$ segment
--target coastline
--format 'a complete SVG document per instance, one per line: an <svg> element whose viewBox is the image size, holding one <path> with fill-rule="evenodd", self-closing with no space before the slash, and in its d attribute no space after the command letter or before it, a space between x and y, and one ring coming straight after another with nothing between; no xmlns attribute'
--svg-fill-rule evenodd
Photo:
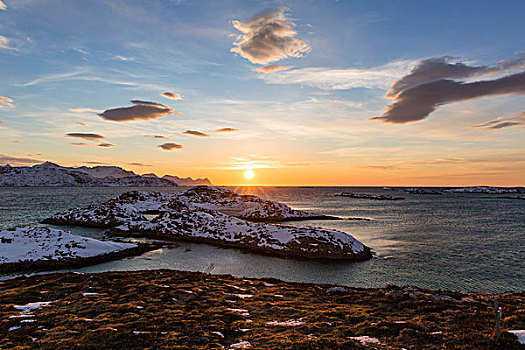
<svg viewBox="0 0 525 350"><path fill-rule="evenodd" d="M243 279L230 276L171 270L129 272L111 272L94 274L56 273L17 278L0 282L0 330L5 336L0 342L0 348L51 348L55 347L112 348L156 348L184 346L194 349L231 348L237 344L249 345L253 348L294 349L358 349L370 346L379 349L439 349L446 347L461 349L484 348L518 349L523 348L512 334L504 332L498 341L494 336L493 298L497 297L504 314L503 330L525 329L525 292L498 294L437 291L413 287L353 288L322 284L285 282L277 279Z"/></svg>

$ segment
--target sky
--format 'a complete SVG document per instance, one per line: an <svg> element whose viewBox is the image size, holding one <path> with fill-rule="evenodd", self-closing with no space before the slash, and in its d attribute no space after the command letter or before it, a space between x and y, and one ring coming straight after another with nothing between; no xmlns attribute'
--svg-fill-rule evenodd
<svg viewBox="0 0 525 350"><path fill-rule="evenodd" d="M512 1L294 1L102 0L78 1L56 0L0 0L0 165L27 166L49 161L68 166L116 165L137 172L209 178L216 185L268 185L461 186L474 185L525 186L525 28L525 1ZM246 169L254 171L253 180L243 176Z"/></svg>

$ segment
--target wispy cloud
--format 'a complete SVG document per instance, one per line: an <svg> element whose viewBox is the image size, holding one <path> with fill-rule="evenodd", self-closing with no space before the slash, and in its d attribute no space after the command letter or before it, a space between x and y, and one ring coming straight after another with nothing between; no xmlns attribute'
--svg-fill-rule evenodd
<svg viewBox="0 0 525 350"><path fill-rule="evenodd" d="M181 133L194 136L201 137L210 137L210 135L199 131L193 130L187 130Z"/></svg>
<svg viewBox="0 0 525 350"><path fill-rule="evenodd" d="M280 71L287 70L293 68L293 66L275 65L267 65L269 66L265 66L257 68L256 71L269 74L274 73Z"/></svg>
<svg viewBox="0 0 525 350"><path fill-rule="evenodd" d="M2 35L0 35L0 49L10 50L15 51L20 51L14 46L12 46L12 40Z"/></svg>
<svg viewBox="0 0 525 350"><path fill-rule="evenodd" d="M182 100L182 98L179 94L171 92L163 92L161 95L169 99L176 100Z"/></svg>
<svg viewBox="0 0 525 350"><path fill-rule="evenodd" d="M501 117L494 120L483 123L475 126L476 127L483 128L491 130L495 130L514 126L525 125L525 112L522 112L513 116L505 117Z"/></svg>
<svg viewBox="0 0 525 350"><path fill-rule="evenodd" d="M91 141L96 140L104 139L105 137L99 134L89 133L69 133L65 135L67 137L71 137L80 138Z"/></svg>
<svg viewBox="0 0 525 350"><path fill-rule="evenodd" d="M182 149L183 147L182 145L174 143L165 143L158 146L158 147L164 150L169 151L170 151L178 149Z"/></svg>
<svg viewBox="0 0 525 350"><path fill-rule="evenodd" d="M70 143L71 145L76 146L89 146L91 147L95 145L86 143L79 142L75 142L77 143Z"/></svg>
<svg viewBox="0 0 525 350"><path fill-rule="evenodd" d="M42 163L42 160L35 159L31 158L17 157L4 154L0 154L0 164L4 165L9 164L13 166L22 166L30 164L35 164Z"/></svg>
<svg viewBox="0 0 525 350"><path fill-rule="evenodd" d="M3 1L1 0L0 1L0 10L4 10L4 12L7 8L7 7Z"/></svg>
<svg viewBox="0 0 525 350"><path fill-rule="evenodd" d="M153 165L149 164L145 164L136 162L132 162L127 164L133 166L147 167L151 167Z"/></svg>
<svg viewBox="0 0 525 350"><path fill-rule="evenodd" d="M341 69L319 68L309 68L297 69L281 72L278 74L267 74L258 76L269 84L297 84L309 86L325 90L346 90L354 88L373 88L386 89L391 85L394 80L398 79L405 74L412 61L395 61L378 67L367 69Z"/></svg>
<svg viewBox="0 0 525 350"><path fill-rule="evenodd" d="M174 113L174 109L161 104L153 102L136 100L132 100L131 102L134 106L110 109L98 114L102 118L106 120L118 122L124 122L142 120L158 119Z"/></svg>
<svg viewBox="0 0 525 350"><path fill-rule="evenodd" d="M117 56L113 56L112 59L114 60L126 62L129 61L136 61L136 59L131 57L127 57L119 55L115 55Z"/></svg>
<svg viewBox="0 0 525 350"><path fill-rule="evenodd" d="M15 108L14 102L11 98L5 97L0 96L0 108L7 107L11 108Z"/></svg>
<svg viewBox="0 0 525 350"><path fill-rule="evenodd" d="M481 80L472 82L451 80L489 74L501 73L505 71L525 68L525 55L520 54L517 59L501 62L496 66L492 67L480 66L482 67L468 66L462 63L449 63L447 58L441 58L429 59L421 61L414 67L410 73L394 83L386 97L393 98L393 103L387 106L383 116L371 118L373 120L378 120L389 123L401 124L425 119L440 106L454 102L469 100L500 95L519 94L525 94L525 71L490 80Z"/></svg>
<svg viewBox="0 0 525 350"><path fill-rule="evenodd" d="M296 24L286 17L286 8L266 10L243 22L236 20L232 21L233 26L243 34L238 36L231 51L239 54L253 63L260 64L266 64L291 57L300 57L311 51L310 45L294 36L298 33L292 29Z"/></svg>
<svg viewBox="0 0 525 350"><path fill-rule="evenodd" d="M83 108L71 108L70 111L74 113L102 113L103 111L104 110L90 108L86 108L82 107Z"/></svg>

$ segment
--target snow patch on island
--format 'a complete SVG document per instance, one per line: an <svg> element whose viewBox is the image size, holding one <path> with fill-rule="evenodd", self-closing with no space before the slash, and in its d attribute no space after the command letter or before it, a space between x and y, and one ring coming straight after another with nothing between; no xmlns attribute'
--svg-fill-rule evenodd
<svg viewBox="0 0 525 350"><path fill-rule="evenodd" d="M137 247L136 243L123 243L98 240L86 237L77 236L65 231L42 227L30 228L26 227L13 230L8 230L0 231L0 265L6 263L16 263L26 261L55 260L60 260L70 258L82 258L91 257Z"/></svg>

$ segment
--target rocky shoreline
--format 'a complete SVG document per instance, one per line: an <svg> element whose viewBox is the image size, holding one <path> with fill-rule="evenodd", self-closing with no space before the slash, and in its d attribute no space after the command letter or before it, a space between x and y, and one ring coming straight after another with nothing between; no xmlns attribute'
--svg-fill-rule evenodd
<svg viewBox="0 0 525 350"><path fill-rule="evenodd" d="M332 285L286 282L274 279L243 279L230 276L168 270L113 272L93 274L57 273L0 281L0 349L54 349L58 348L111 349L173 348L188 349L399 349L523 349L516 337L506 330L525 329L525 292L498 294L437 291L412 287L389 286L377 289L352 288ZM493 298L497 298L503 310L502 337L495 339Z"/></svg>

